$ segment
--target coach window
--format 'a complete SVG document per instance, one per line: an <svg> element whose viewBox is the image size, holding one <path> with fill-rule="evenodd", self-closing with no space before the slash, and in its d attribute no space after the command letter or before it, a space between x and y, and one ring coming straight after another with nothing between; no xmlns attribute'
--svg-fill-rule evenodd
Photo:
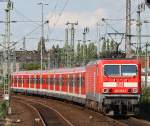
<svg viewBox="0 0 150 126"><path fill-rule="evenodd" d="M59 85L62 85L62 76L60 76L59 79Z"/></svg>
<svg viewBox="0 0 150 126"><path fill-rule="evenodd" d="M59 79L57 78L55 78L55 85L58 85L59 83Z"/></svg>
<svg viewBox="0 0 150 126"><path fill-rule="evenodd" d="M15 82L16 85L17 83L17 78L14 78Z"/></svg>
<svg viewBox="0 0 150 126"><path fill-rule="evenodd" d="M43 80L43 84L47 83L46 82L46 78L44 76Z"/></svg>
<svg viewBox="0 0 150 126"><path fill-rule="evenodd" d="M50 85L53 85L53 78L50 78Z"/></svg>
<svg viewBox="0 0 150 126"><path fill-rule="evenodd" d="M40 84L40 78L37 78L37 84Z"/></svg>
<svg viewBox="0 0 150 126"><path fill-rule="evenodd" d="M22 81L20 77L17 78L18 84L22 84Z"/></svg>
<svg viewBox="0 0 150 126"><path fill-rule="evenodd" d="M74 74L73 79L73 85L77 84L76 83L76 76Z"/></svg>
<svg viewBox="0 0 150 126"><path fill-rule="evenodd" d="M56 85L56 78L53 78L53 84Z"/></svg>
<svg viewBox="0 0 150 126"><path fill-rule="evenodd" d="M43 84L44 84L44 78L40 78L40 83Z"/></svg>
<svg viewBox="0 0 150 126"><path fill-rule="evenodd" d="M25 78L24 77L22 78L21 76L20 80L21 78L21 85L23 83L24 85L25 82Z"/></svg>
<svg viewBox="0 0 150 126"><path fill-rule="evenodd" d="M85 80L84 76L82 76L80 77L81 85L82 86L83 86L85 81Z"/></svg>
<svg viewBox="0 0 150 126"><path fill-rule="evenodd" d="M49 84L49 78L47 76L46 80L46 84Z"/></svg>
<svg viewBox="0 0 150 126"><path fill-rule="evenodd" d="M34 78L34 84L37 84L37 78Z"/></svg>
<svg viewBox="0 0 150 126"><path fill-rule="evenodd" d="M26 78L26 83L29 84L29 77Z"/></svg>
<svg viewBox="0 0 150 126"><path fill-rule="evenodd" d="M62 77L62 85L66 84L65 83L65 77Z"/></svg>
<svg viewBox="0 0 150 126"><path fill-rule="evenodd" d="M73 84L73 78L74 77L70 76L69 81L69 85L72 86Z"/></svg>
<svg viewBox="0 0 150 126"><path fill-rule="evenodd" d="M78 75L76 78L76 83L75 83L78 87L80 83L80 79Z"/></svg>
<svg viewBox="0 0 150 126"><path fill-rule="evenodd" d="M31 83L34 84L34 77L31 78Z"/></svg>

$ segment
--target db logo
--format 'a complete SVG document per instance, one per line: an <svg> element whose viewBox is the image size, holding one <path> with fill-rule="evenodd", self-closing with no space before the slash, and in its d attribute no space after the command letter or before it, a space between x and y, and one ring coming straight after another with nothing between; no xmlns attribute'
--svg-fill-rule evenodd
<svg viewBox="0 0 150 126"><path fill-rule="evenodd" d="M124 87L124 83L122 82L117 82L117 87Z"/></svg>

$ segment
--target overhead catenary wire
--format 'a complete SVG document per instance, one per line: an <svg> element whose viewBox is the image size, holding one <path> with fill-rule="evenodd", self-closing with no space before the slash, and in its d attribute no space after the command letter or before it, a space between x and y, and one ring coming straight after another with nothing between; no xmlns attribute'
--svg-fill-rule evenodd
<svg viewBox="0 0 150 126"><path fill-rule="evenodd" d="M25 19L25 21L29 21L27 22L31 21L29 22L34 22L35 25L39 25L39 23L33 21L33 20L26 16L24 14L14 7L14 11Z"/></svg>
<svg viewBox="0 0 150 126"><path fill-rule="evenodd" d="M58 19L57 17L55 24L54 22L53 27L49 34L51 35L55 29L56 26L60 19L60 18L62 15L66 7L69 2L69 0L66 0L66 1L62 9L58 15Z"/></svg>

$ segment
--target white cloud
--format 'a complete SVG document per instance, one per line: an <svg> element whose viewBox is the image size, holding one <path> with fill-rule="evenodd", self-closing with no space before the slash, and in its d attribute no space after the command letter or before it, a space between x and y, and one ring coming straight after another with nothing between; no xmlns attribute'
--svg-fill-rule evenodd
<svg viewBox="0 0 150 126"><path fill-rule="evenodd" d="M64 28L66 23L69 21L70 22L77 22L78 20L78 26L82 28L86 26L90 27L90 28L94 26L95 26L95 25L98 20L99 19L105 17L106 17L106 11L103 9L100 8L94 11L78 12L66 12L68 11L64 12L60 17L58 13L54 13L50 12L48 18L50 23L49 24L49 25L51 28L55 26L53 25L57 25L54 27L59 28Z"/></svg>

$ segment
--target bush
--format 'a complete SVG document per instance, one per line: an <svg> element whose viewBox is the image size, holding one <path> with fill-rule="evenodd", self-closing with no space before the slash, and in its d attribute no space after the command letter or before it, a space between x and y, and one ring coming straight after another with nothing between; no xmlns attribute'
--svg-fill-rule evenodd
<svg viewBox="0 0 150 126"><path fill-rule="evenodd" d="M6 116L7 110L7 106L5 101L1 101L3 102L0 102L0 119L4 119Z"/></svg>
<svg viewBox="0 0 150 126"><path fill-rule="evenodd" d="M143 87L142 92L141 102L144 103L150 104L150 88L144 88Z"/></svg>

